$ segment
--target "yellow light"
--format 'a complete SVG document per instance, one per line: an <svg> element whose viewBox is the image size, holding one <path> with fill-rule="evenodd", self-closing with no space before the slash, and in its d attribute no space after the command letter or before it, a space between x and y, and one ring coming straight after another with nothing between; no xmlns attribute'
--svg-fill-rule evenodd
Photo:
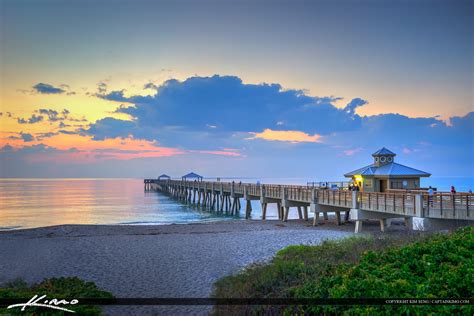
<svg viewBox="0 0 474 316"><path fill-rule="evenodd" d="M354 178L356 182L357 183L362 182L363 179L361 175L355 175Z"/></svg>

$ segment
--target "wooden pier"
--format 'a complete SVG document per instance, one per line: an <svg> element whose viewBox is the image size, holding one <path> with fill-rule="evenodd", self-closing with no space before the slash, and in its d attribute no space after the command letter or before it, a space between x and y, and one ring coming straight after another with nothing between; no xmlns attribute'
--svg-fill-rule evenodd
<svg viewBox="0 0 474 316"><path fill-rule="evenodd" d="M413 217L449 221L462 221L470 225L474 217L474 193L435 193L430 196L425 192L369 192L351 191L346 188L330 189L326 187L293 185L261 184L226 182L144 179L145 190L152 190L161 192L171 196L182 202L221 212L226 211L234 215L238 213L242 206L241 199L245 202L245 212L246 218L250 217L252 210L251 200L260 201L262 209L262 220L266 219L267 207L269 203L275 203L277 207L279 220L286 221L291 210L296 209L300 220L309 221L309 213L314 214L313 225L319 225L321 213L327 221L327 212L335 212L338 225L348 220L350 214L352 219L356 221L356 232L361 232L362 222L367 219L376 219L380 221L380 227L383 232L387 224L387 219L394 218L404 218L408 225Z"/></svg>

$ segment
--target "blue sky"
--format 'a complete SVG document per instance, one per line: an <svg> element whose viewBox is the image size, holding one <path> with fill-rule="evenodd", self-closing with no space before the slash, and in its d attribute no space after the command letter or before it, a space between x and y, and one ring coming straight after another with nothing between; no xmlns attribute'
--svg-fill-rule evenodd
<svg viewBox="0 0 474 316"><path fill-rule="evenodd" d="M385 146L398 153L397 161L442 176L473 176L474 132L472 59L473 10L471 1L102 1L20 1L2 0L1 5L1 100L0 113L2 142L0 177L144 177L164 172L178 175L193 170L209 176L233 176L339 178L346 172L369 163L371 152Z"/></svg>

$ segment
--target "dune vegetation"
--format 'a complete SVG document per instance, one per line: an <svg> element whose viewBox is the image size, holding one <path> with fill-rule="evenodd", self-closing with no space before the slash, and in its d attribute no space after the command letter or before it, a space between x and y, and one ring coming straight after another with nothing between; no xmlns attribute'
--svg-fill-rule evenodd
<svg viewBox="0 0 474 316"><path fill-rule="evenodd" d="M466 227L453 232L428 235L412 234L376 237L372 236L354 237L336 241L327 241L317 246L291 246L279 251L270 262L253 265L236 274L222 278L215 283L212 296L217 298L382 298L454 299L474 297L474 227ZM385 315L404 314L410 315L441 314L474 314L473 305L317 305L301 306L240 306L214 306L213 314L278 313L292 314L317 313L350 315L359 314L381 314Z"/></svg>

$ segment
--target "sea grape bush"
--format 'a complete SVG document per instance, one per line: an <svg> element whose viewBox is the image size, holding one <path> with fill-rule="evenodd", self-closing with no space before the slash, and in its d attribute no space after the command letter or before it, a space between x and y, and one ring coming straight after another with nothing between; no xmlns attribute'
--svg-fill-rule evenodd
<svg viewBox="0 0 474 316"><path fill-rule="evenodd" d="M363 237L351 238L340 241L326 242L318 246L291 246L280 251L270 263L255 265L238 274L219 280L215 285L214 297L242 297L341 298L472 298L474 294L474 227L466 227L449 234L437 234L429 236L393 237L379 239ZM423 315L428 314L474 314L473 306L466 305L405 305L357 306L304 306L286 307L264 306L227 307L225 313L258 312L313 313L364 314L380 314L384 315L403 314ZM220 307L215 307L214 314L220 314L224 310Z"/></svg>

